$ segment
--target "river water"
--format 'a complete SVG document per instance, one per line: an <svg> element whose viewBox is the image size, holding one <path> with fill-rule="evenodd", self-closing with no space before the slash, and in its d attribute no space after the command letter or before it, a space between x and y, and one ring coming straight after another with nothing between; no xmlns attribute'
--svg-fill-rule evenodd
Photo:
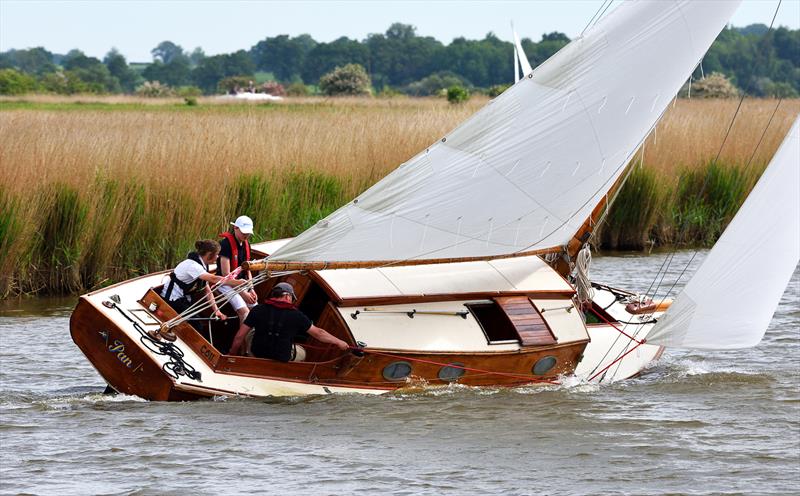
<svg viewBox="0 0 800 496"><path fill-rule="evenodd" d="M605 386L581 384L500 389L456 387L424 393L371 396L346 395L275 400L227 399L189 403L156 403L125 396L103 396L104 383L69 338L68 319L75 299L49 299L3 302L0 307L0 494L379 494L522 494L799 494L800 483L800 272L796 272L763 342L754 349L719 352L671 351L640 378ZM645 292L666 254L596 257L592 266L593 280ZM692 254L679 252L661 289L668 289ZM702 252L689 267L695 269Z"/></svg>

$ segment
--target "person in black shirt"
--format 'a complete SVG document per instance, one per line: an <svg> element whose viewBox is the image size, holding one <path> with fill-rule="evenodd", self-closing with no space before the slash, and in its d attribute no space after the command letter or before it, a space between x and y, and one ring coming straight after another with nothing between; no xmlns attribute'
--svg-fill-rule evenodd
<svg viewBox="0 0 800 496"><path fill-rule="evenodd" d="M283 282L278 284L271 290L269 299L253 308L241 324L231 347L230 355L251 354L256 357L273 359L284 362L305 360L305 349L293 342L295 337L306 332L318 341L334 345L343 351L348 350L349 346L346 342L332 335L323 329L316 326L301 312L294 307L295 294L293 288L290 284Z"/></svg>

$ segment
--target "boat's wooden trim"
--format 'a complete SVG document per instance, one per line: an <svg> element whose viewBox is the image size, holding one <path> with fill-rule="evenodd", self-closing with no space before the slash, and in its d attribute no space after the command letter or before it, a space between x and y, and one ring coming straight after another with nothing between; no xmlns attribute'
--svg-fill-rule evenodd
<svg viewBox="0 0 800 496"><path fill-rule="evenodd" d="M158 275L164 275L169 274L172 270L165 270L163 271L155 272L119 282L88 293L82 296L90 297L95 295L101 292L106 292L110 290L124 285L128 285L137 281L148 278Z"/></svg>
<svg viewBox="0 0 800 496"><path fill-rule="evenodd" d="M504 311L519 335L521 346L547 346L556 344L557 341L552 330L547 322L529 298L522 296L512 296L495 298L498 304Z"/></svg>
<svg viewBox="0 0 800 496"><path fill-rule="evenodd" d="M412 368L410 379L430 384L446 384L450 382L438 378L443 366L455 363L470 369L459 379L458 383L472 386L505 385L516 385L556 379L560 375L573 373L589 340L584 340L561 345L533 347L514 352L469 353L435 352L424 353L394 350L366 349L364 358L359 359L343 354L338 360L321 363L285 363L249 357L224 356L216 370L218 373L328 386L368 389L394 389L407 386L408 382L404 379L392 381L383 377L384 368L395 362L404 361L410 364ZM543 376L532 376L532 367L545 356L556 357L556 367Z"/></svg>
<svg viewBox="0 0 800 496"><path fill-rule="evenodd" d="M571 299L574 295L575 291L551 290L533 292L529 291L503 291L433 294L390 296L343 298L337 304L341 307L351 307L424 303L442 301L465 301L490 300L500 297L525 297L535 299Z"/></svg>
<svg viewBox="0 0 800 496"><path fill-rule="evenodd" d="M322 290L327 294L331 301L339 305L340 305L342 301L342 297L338 294L328 282L315 271L309 271L308 275L312 280L314 282L319 285Z"/></svg>

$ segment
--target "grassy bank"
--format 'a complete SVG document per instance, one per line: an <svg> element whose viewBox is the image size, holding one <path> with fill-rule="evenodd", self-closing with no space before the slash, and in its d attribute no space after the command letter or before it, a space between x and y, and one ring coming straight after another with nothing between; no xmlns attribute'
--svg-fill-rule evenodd
<svg viewBox="0 0 800 496"><path fill-rule="evenodd" d="M214 235L239 213L249 213L256 221L257 240L294 235L364 189L458 124L486 101L475 100L458 107L436 99L293 100L275 105L235 105L207 102L187 107L178 101L158 102L123 99L37 98L23 101L0 100L0 247L6 255L0 263L0 296L26 292L78 292L170 266L183 257L195 239ZM625 186L598 237L606 247L642 249L652 244L707 244L713 242L754 183L800 109L799 101L784 101L750 165L746 167L776 101L746 101L717 164L712 163L736 107L736 101L677 101L636 158L642 161Z"/></svg>

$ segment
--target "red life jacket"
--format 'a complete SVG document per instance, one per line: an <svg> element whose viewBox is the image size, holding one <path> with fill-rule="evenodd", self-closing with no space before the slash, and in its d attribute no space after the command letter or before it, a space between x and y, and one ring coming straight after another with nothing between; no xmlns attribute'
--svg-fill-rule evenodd
<svg viewBox="0 0 800 496"><path fill-rule="evenodd" d="M238 245L234 234L229 232L224 232L219 234L219 236L228 240L231 247L231 252L232 258L230 261L230 270L232 271L236 269L239 265L238 256ZM250 260L250 245L247 239L243 242L245 250L246 260Z"/></svg>

